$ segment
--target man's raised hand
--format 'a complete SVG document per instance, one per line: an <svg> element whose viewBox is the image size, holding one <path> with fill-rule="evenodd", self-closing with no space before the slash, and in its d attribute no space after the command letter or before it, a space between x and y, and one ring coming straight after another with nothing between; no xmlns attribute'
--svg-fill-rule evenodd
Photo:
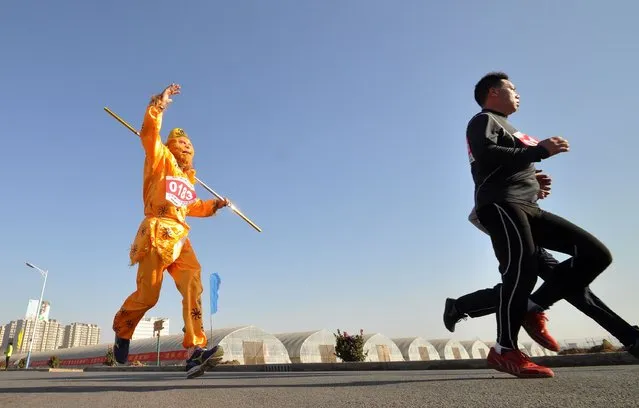
<svg viewBox="0 0 639 408"><path fill-rule="evenodd" d="M180 94L180 89L181 89L180 85L173 83L170 85L163 91L161 96L162 100L162 105L166 108L167 105L172 102L171 96L175 95Z"/></svg>

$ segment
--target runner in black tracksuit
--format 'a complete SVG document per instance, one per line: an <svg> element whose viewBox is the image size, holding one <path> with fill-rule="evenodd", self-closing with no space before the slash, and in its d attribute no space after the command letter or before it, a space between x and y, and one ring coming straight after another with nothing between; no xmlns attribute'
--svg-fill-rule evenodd
<svg viewBox="0 0 639 408"><path fill-rule="evenodd" d="M540 287L532 301L545 309L564 297L581 292L612 262L611 254L603 244L589 233L560 217L542 210L536 203L539 186L535 176L535 168L532 163L546 158L550 155L533 140L517 131L502 114L485 110L473 118L468 125L468 140L470 152L474 158L471 167L476 186L475 199L478 219L490 233L502 276L501 299L498 311L498 343L505 348L516 349L518 332L528 304L528 299L536 283L538 272L538 263L535 257L537 245L573 256L557 266L551 279Z"/></svg>
<svg viewBox="0 0 639 408"><path fill-rule="evenodd" d="M533 164L549 157L569 150L567 141L559 136L540 141L518 131L509 123L507 116L517 111L520 97L506 74L486 75L475 87L475 99L483 109L468 122L467 133L468 152L475 189L475 207L479 221L490 235L502 278L502 285L499 289L499 305L497 311L497 343L488 356L489 364L499 370L523 377L547 377L555 375L549 368L538 366L517 351L518 334L528 309L529 298L538 277L537 247L542 247L572 256L554 268L554 273L536 292L534 302L543 310L561 299L582 292L613 261L609 250L594 236L563 218L542 210L537 204L540 187Z"/></svg>
<svg viewBox="0 0 639 408"><path fill-rule="evenodd" d="M574 293L569 293L564 299L595 321L620 341L635 357L639 357L639 327L631 325L613 311L591 291L589 287ZM481 290L467 294L456 299L447 299L447 303L451 302L445 315L445 322L450 331L454 331L454 326L457 321L466 316L473 318L485 316L496 312L499 305L499 296L502 284L498 284L494 287ZM536 255L538 266L538 276L547 281L552 279L554 269L560 263L552 255L543 248L537 248ZM483 232L488 233L481 225L474 210L469 214L469 221ZM536 304L546 304L547 302L539 298L535 292L529 297Z"/></svg>

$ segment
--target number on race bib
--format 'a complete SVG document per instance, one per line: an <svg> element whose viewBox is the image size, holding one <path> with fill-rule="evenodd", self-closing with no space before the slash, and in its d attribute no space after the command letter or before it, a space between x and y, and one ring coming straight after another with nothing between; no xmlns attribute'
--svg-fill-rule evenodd
<svg viewBox="0 0 639 408"><path fill-rule="evenodd" d="M193 185L186 179L181 177L167 176L166 179L166 194L165 196L168 201L179 207L185 206L194 202L197 196Z"/></svg>

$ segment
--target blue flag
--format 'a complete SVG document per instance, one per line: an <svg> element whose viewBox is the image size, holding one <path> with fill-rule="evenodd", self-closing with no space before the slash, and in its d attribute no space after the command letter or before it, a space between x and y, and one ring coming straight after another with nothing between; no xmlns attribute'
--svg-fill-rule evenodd
<svg viewBox="0 0 639 408"><path fill-rule="evenodd" d="M210 300L211 314L215 314L217 311L218 292L221 281L220 276L216 273L210 274Z"/></svg>

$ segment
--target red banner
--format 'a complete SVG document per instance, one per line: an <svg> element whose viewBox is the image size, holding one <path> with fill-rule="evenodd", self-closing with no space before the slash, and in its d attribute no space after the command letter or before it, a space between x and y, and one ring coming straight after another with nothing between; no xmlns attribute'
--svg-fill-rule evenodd
<svg viewBox="0 0 639 408"><path fill-rule="evenodd" d="M60 366L64 367L75 366L103 365L106 359L106 355L99 357L92 357L60 360ZM187 356L187 350L179 350L177 351L170 351L160 352L160 361L167 361L186 360ZM128 358L129 362L139 361L140 362L153 362L157 361L157 352L147 352L149 353L130 354ZM35 367L44 367L48 365L49 358L41 360L33 360L30 362L30 366Z"/></svg>

